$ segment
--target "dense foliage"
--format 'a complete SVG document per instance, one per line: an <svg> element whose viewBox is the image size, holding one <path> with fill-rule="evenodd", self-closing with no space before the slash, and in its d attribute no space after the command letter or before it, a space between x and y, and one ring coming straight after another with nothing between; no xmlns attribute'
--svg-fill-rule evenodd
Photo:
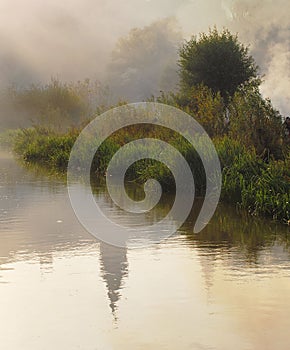
<svg viewBox="0 0 290 350"><path fill-rule="evenodd" d="M237 36L233 35L225 28L220 34L215 27L208 34L202 33L199 38L193 37L180 48L180 58L179 62L180 68L181 85L184 90L190 89L195 85L203 84L209 87L215 93L220 92L223 98L233 95L239 86L259 81L257 74L258 68L253 58L249 55L248 48L241 44L238 40Z"/></svg>

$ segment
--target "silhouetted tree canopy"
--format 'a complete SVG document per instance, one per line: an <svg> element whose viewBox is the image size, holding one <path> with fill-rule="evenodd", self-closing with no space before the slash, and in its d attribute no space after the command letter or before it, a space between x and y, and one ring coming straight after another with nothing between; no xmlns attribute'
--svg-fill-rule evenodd
<svg viewBox="0 0 290 350"><path fill-rule="evenodd" d="M181 86L185 91L195 85L203 84L209 87L215 93L220 92L223 98L227 98L233 95L239 86L246 84L252 83L256 85L260 84L260 79L258 75L258 68L252 56L249 55L248 48L239 42L237 35L233 35L225 28L220 34L215 27L214 29L210 29L209 34L201 33L199 37L194 36L189 41L184 43L179 52L180 56L179 62L180 70Z"/></svg>
<svg viewBox="0 0 290 350"><path fill-rule="evenodd" d="M140 101L157 94L161 91L169 91L174 89L178 82L178 77L176 63L178 59L178 48L181 41L182 37L177 24L173 18L165 18L143 28L136 28L131 30L128 35L119 39L112 54L112 59L108 67L108 83L118 98L124 98L130 101Z"/></svg>

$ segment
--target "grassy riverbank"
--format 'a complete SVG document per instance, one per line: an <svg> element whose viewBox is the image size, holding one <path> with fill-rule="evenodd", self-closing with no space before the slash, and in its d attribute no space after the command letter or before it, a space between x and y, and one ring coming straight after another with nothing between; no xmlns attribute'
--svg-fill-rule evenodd
<svg viewBox="0 0 290 350"><path fill-rule="evenodd" d="M227 136L221 136L213 139L221 162L223 178L222 187L222 200L226 201L246 210L252 214L264 216L287 223L290 218L290 159L289 154L282 159L278 160L271 158L266 161L259 157L254 147L247 147L239 141ZM50 169L65 172L71 149L81 129L72 129L65 133L61 134L47 128L37 127L18 131L13 133L14 150L21 159L29 163L39 164ZM152 136L164 140L179 149L194 172L197 190L199 194L203 194L205 185L204 176L204 170L197 154L183 138L179 137L167 129L156 130L153 126L143 126L147 130L135 129L123 129L121 133L113 135L102 144L94 160L92 170L100 176L105 174L108 162L119 148L124 144L140 137L145 130L148 137ZM160 163L150 160L136 162L127 172L127 179L142 182L151 177L156 178L162 185L164 189L169 191L174 190L174 180L169 170Z"/></svg>
<svg viewBox="0 0 290 350"><path fill-rule="evenodd" d="M288 127L279 111L275 109L270 100L262 95L259 88L262 80L253 58L248 55L248 49L238 42L237 38L224 29L220 34L215 27L208 35L202 33L199 39L194 37L182 47L179 53L180 83L173 92L163 93L157 97L152 96L151 101L173 106L185 112L202 125L214 143L220 159L223 177L222 190L222 200L232 203L246 210L253 215L262 215L288 224L290 217L290 139L287 133ZM65 174L71 150L77 137L90 118L112 108L108 92L98 84L89 81L67 84L53 78L50 83L44 86L31 86L25 89L16 88L8 89L3 97L6 102L9 123L5 126L22 125L24 129L8 132L0 138L0 142L7 146L11 145L18 156L27 163L40 165L56 172ZM197 153L186 140L172 130L149 125L129 126L115 133L101 145L92 163L92 176L103 177L107 170L107 165L118 149L131 141L146 137L165 141L180 151L189 165L194 175L197 194L201 196L205 193L206 180L203 165ZM175 180L167 167L157 161L150 159L137 161L127 170L126 179L143 183L149 178L154 178L159 181L165 191L175 191ZM81 169L86 156L85 151L77 161L76 167ZM95 143L93 138L87 142L93 148ZM12 123L14 117L19 120L19 124ZM228 57L227 62L221 57ZM174 163L169 158L169 164ZM126 103L121 101L118 105Z"/></svg>

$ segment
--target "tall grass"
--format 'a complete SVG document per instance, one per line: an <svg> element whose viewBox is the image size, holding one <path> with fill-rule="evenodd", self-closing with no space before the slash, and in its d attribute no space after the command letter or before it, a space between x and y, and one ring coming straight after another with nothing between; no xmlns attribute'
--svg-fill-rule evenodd
<svg viewBox="0 0 290 350"><path fill-rule="evenodd" d="M236 140L226 137L216 142L217 150L222 164L223 176L222 199L232 203L236 203L238 206L247 210L254 215L263 215L276 220L287 222L290 217L290 159L280 160L276 161L272 159L267 163L257 156L254 149L248 149Z"/></svg>
<svg viewBox="0 0 290 350"><path fill-rule="evenodd" d="M286 223L290 218L290 157L278 161L271 159L266 163L257 154L254 147L248 148L242 143L227 136L214 139L215 145L220 159L223 179L222 184L222 200L236 205L254 215L263 215ZM92 173L102 177L106 172L108 163L117 150L126 143L139 138L146 132L147 137L153 137L165 140L180 151L193 171L197 193L201 196L204 192L206 183L204 170L200 158L185 139L166 128L157 128L151 125L145 125L140 128L132 126L124 129L114 134L103 143L95 156L92 166ZM61 134L47 128L38 127L18 131L14 138L14 150L25 162L41 164L46 167L53 168L57 170L66 171L71 149L80 131L79 129L70 129L67 133ZM150 178L154 178L158 180L166 191L171 191L175 190L175 181L169 169L159 162L150 159L137 161L127 171L127 180L132 181L143 182ZM86 156L84 152L83 159L79 158L79 165L81 168Z"/></svg>

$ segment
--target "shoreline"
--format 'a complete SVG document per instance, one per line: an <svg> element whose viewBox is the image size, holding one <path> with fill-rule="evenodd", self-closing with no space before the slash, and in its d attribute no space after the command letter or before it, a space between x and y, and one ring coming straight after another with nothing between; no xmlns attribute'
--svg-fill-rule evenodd
<svg viewBox="0 0 290 350"><path fill-rule="evenodd" d="M289 224L290 216L290 159L280 160L270 159L267 163L256 155L253 149L247 148L231 138L225 136L213 140L220 159L222 171L222 191L221 200L234 206L245 210L253 216L267 217L285 224ZM63 134L59 134L43 128L31 128L15 132L11 143L15 154L25 163L38 166L52 174L65 176L66 169L71 149L79 133L75 130ZM164 167L157 163L139 162L128 171L129 180L140 184L153 177L160 182L165 191L172 192L174 184L170 172ZM119 139L112 138L104 143L104 147L100 147L100 152L94 161L92 166L95 173L101 177L105 175L107 164L115 153L122 145ZM171 138L167 142L178 144L182 154L191 166L198 163L198 159L193 151L189 149L184 141ZM197 196L204 192L204 184L202 180L202 168L197 170L200 177L197 182ZM127 143L132 139L132 135L128 135Z"/></svg>

